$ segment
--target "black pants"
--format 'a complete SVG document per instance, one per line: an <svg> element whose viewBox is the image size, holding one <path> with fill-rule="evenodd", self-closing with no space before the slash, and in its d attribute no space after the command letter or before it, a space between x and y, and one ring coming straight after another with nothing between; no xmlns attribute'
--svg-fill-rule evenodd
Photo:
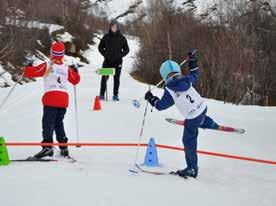
<svg viewBox="0 0 276 206"><path fill-rule="evenodd" d="M42 123L43 131L42 133L43 139L42 143L53 143L53 134L55 131L57 141L60 143L67 143L68 140L65 133L63 121L65 113L66 113L66 108L61 108L46 106L44 106L43 112L43 116ZM62 149L68 148L63 146L59 148Z"/></svg>
<svg viewBox="0 0 276 206"><path fill-rule="evenodd" d="M103 64L103 68L107 68L112 67L110 68L115 68L114 85L113 90L113 94L114 96L118 96L119 92L120 82L121 71L122 67L122 63L111 64L105 61ZM101 84L100 95L103 97L106 91L107 81L109 77L110 76L103 76L101 80Z"/></svg>

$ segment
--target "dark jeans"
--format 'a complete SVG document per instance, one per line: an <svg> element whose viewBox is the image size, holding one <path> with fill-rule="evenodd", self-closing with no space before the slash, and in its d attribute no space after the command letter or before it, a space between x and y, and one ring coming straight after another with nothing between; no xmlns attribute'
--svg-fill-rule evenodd
<svg viewBox="0 0 276 206"><path fill-rule="evenodd" d="M44 106L43 113L42 125L43 129L42 136L43 134L43 139L42 143L53 143L53 134L55 131L57 141L60 143L67 143L68 140L65 133L63 121L66 112L66 108L60 108L56 107ZM68 148L63 146L59 148L62 149Z"/></svg>
<svg viewBox="0 0 276 206"><path fill-rule="evenodd" d="M120 83L120 79L122 67L122 65L121 63L111 64L105 61L103 64L103 68L115 68L114 85L113 90L113 94L114 96L118 96L119 92ZM100 95L103 97L106 91L107 81L109 78L109 76L103 76L101 80L101 84Z"/></svg>

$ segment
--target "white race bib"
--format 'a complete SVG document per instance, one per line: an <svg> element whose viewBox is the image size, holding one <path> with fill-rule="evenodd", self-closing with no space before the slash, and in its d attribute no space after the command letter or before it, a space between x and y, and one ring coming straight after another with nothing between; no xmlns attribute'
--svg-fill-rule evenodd
<svg viewBox="0 0 276 206"><path fill-rule="evenodd" d="M61 91L66 92L67 90L68 69L68 66L64 64L60 65L54 64L49 64L48 67L49 70L50 68L50 73L44 77L44 88L45 92L54 91Z"/></svg>
<svg viewBox="0 0 276 206"><path fill-rule="evenodd" d="M166 88L171 95L174 101L176 106L185 118L186 119L192 119L198 117L206 108L206 104L204 100L196 90L195 90L192 85L187 91L179 92L175 92L172 90L166 87Z"/></svg>

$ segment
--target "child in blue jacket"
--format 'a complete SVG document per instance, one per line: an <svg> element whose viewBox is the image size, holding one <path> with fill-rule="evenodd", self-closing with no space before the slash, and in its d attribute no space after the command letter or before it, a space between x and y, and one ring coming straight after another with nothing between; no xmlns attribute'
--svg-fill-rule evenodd
<svg viewBox="0 0 276 206"><path fill-rule="evenodd" d="M196 178L198 174L197 140L198 134L198 128L212 128L216 129L220 126L213 121L210 117L206 115L207 111L207 106L204 100L196 90L194 86L197 82L199 78L199 70L196 57L195 52L191 51L188 55L189 55L189 63L190 73L187 75L182 75L180 66L176 62L168 60L162 64L160 69L160 73L165 83L164 93L161 99L155 96L149 91L145 95L145 99L154 107L159 111L167 109L172 106L175 105L185 118L185 127L182 141L184 145L185 149L185 155L187 166L184 170L178 170L177 173L179 176L186 177L191 177Z"/></svg>

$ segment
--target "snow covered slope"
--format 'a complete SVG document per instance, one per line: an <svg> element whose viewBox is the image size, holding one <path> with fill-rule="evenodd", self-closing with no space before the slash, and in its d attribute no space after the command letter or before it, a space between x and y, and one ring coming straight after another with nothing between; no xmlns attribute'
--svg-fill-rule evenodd
<svg viewBox="0 0 276 206"><path fill-rule="evenodd" d="M97 13L95 14L106 16L110 19L116 18L118 16L124 13L129 10L129 7L133 5L138 1L134 0L108 0L99 2L96 0L91 0L92 3L98 2L97 4L98 6L97 11L93 11Z"/></svg>
<svg viewBox="0 0 276 206"><path fill-rule="evenodd" d="M131 10L131 12L125 16L120 19L120 21L124 22L126 21L130 21L136 18L137 18L137 13L139 9L145 10L142 8L147 7L148 3L151 0L104 0L106 1L91 0L92 4L93 3L97 2L97 6L98 6L94 11L95 14L100 16L104 16L108 18L108 19L112 19L117 17ZM216 0L195 0L193 1L197 9L197 13L201 13L205 11L204 10L213 5ZM176 7L181 8L187 8L187 4L183 5L184 0L175 0L174 2Z"/></svg>
<svg viewBox="0 0 276 206"><path fill-rule="evenodd" d="M200 155L199 160L200 172L198 180L190 179L186 181L180 178L171 176L156 176L144 174L132 175L128 171L132 166L135 155L135 148L83 148L71 148L71 154L79 161L75 163L70 163L57 157L60 161L56 163L13 163L6 167L0 167L0 191L1 205L10 206L49 206L93 205L102 206L139 206L156 205L160 206L175 205L195 205L230 206L235 205L270 206L275 204L276 172L276 166ZM78 88L80 131L81 142L137 142L145 104L139 109L134 108L131 103L131 99L137 99L144 94L148 86L134 81L127 72L132 69L135 53L138 48L137 40L129 37L131 53L124 61L121 83L121 103L102 102L103 111L99 112L92 111L93 98L98 95L100 78L94 71L101 66L102 59L94 45L86 54L92 64L80 69L82 80ZM231 126L244 127L247 131L245 135L239 135L200 130L199 145L197 149L267 159L276 160L275 134L276 108L252 106L237 106L212 100L207 100L210 115L220 123ZM0 135L5 137L7 142L18 141L41 141L41 125L42 107L40 101L42 93L42 80L24 85L18 87L8 103L0 112ZM147 142L151 136L156 138L157 143L181 146L182 128L165 123L165 117L181 118L177 110L173 108L167 111L159 113L155 111L148 113L144 135L143 142ZM165 169L180 169L184 167L184 153L159 149L159 158ZM74 117L73 92L71 87L71 105L68 110L65 122L67 134L71 141L76 141ZM11 159L28 157L41 149L36 147L8 147ZM3 88L0 93L0 101L5 97L10 88ZM144 149L139 153L139 162L143 163ZM159 90L153 93L161 95L163 91ZM112 81L109 81L111 91Z"/></svg>

